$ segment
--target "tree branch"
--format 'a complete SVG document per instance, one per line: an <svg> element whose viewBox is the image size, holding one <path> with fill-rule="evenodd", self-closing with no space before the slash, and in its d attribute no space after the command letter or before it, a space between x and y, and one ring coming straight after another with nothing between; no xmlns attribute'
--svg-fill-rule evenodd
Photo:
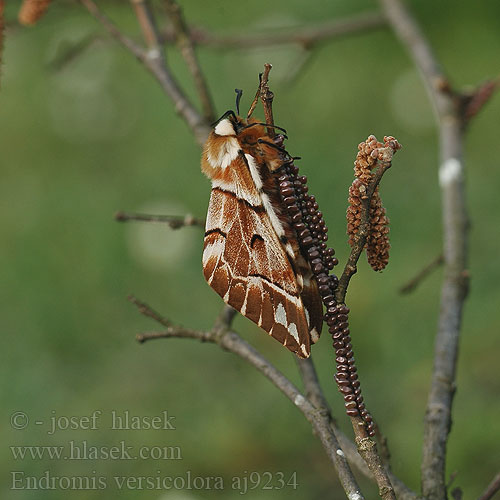
<svg viewBox="0 0 500 500"><path fill-rule="evenodd" d="M181 8L175 0L165 0L165 4L172 23L176 42L192 76L200 99L205 119L210 123L215 120L215 110L210 92L203 73L199 64L189 30L184 19Z"/></svg>
<svg viewBox="0 0 500 500"><path fill-rule="evenodd" d="M336 434L340 444L346 455L350 464L355 466L364 476L373 481L375 481L374 477L363 458L361 457L355 444L344 434L340 430L336 429ZM397 477L389 470L387 470L387 474L396 494L398 500L417 500L421 498L419 495L410 489Z"/></svg>
<svg viewBox="0 0 500 500"><path fill-rule="evenodd" d="M274 96L273 92L270 90L268 82L269 77L269 73L273 66L269 63L267 63L263 66L265 67L260 87L260 97L263 104L265 120L268 125L274 125L273 109L272 107ZM267 133L269 137L274 138L276 134L274 127L267 127Z"/></svg>
<svg viewBox="0 0 500 500"><path fill-rule="evenodd" d="M140 26L147 45L151 52L150 57L163 60L163 57L161 53L161 47L159 35L154 16L149 3L148 0L130 0L134 8L138 22Z"/></svg>
<svg viewBox="0 0 500 500"><path fill-rule="evenodd" d="M210 131L209 125L193 106L187 98L177 83L167 66L160 52L155 44L154 36L149 33L145 36L152 45L149 51L146 52L142 47L121 32L99 9L93 0L78 0L109 33L116 39L140 61L153 75L157 79L166 95L172 100L175 110L186 122L194 134L199 146L203 145ZM142 17L139 22L149 23L147 16L145 21Z"/></svg>
<svg viewBox="0 0 500 500"><path fill-rule="evenodd" d="M232 307L226 304L224 304L216 320L214 325L214 329L228 329L230 328L235 317L238 313L238 311Z"/></svg>
<svg viewBox="0 0 500 500"><path fill-rule="evenodd" d="M489 500L494 497L495 494L499 491L500 491L500 473L498 473L493 479L481 496L477 499L480 500Z"/></svg>
<svg viewBox="0 0 500 500"><path fill-rule="evenodd" d="M178 229L182 227L191 226L205 227L205 219L196 218L188 214L184 216L158 215L146 214L131 213L119 211L114 216L115 220L119 222L140 221L145 222L166 223L173 229Z"/></svg>
<svg viewBox="0 0 500 500"><path fill-rule="evenodd" d="M309 49L320 43L333 39L360 33L365 33L375 29L380 29L386 25L386 18L377 12L359 14L345 19L337 19L316 25L301 27L296 27L264 33L223 36L211 33L204 29L191 27L189 29L190 37L194 44L207 46L225 50L232 49L245 49L295 43ZM176 36L174 30L170 28L165 31L162 37L164 41L175 41Z"/></svg>
<svg viewBox="0 0 500 500"><path fill-rule="evenodd" d="M313 361L312 356L311 357L304 359L295 358L304 387L306 396L318 410L322 411L332 419L332 422L334 422L328 403L321 387Z"/></svg>
<svg viewBox="0 0 500 500"><path fill-rule="evenodd" d="M451 90L450 85L434 55L430 46L413 17L400 0L379 0L394 31L408 51L420 72L436 112L440 130L440 151L441 163L439 175L442 198L444 261L444 278L441 291L441 304L435 346L434 364L424 426L424 437L422 467L422 488L424 496L430 500L446 498L445 471L446 445L451 424L451 410L454 392L458 347L463 305L468 292L467 253L468 231L468 218L465 201L464 168L462 156L463 133L465 118L460 112L460 100Z"/></svg>
<svg viewBox="0 0 500 500"><path fill-rule="evenodd" d="M399 288L399 293L404 294L409 294L428 276L436 269L444 263L444 258L442 253L433 260L423 268L412 278L404 285Z"/></svg>
<svg viewBox="0 0 500 500"><path fill-rule="evenodd" d="M122 33L110 20L108 17L101 13L101 12L95 3L91 0L79 0L80 2L90 13L119 43L136 57L140 61L144 63L146 58L146 53L142 47L130 38Z"/></svg>
<svg viewBox="0 0 500 500"><path fill-rule="evenodd" d="M380 0L381 5L388 20L392 28L398 37L402 44L408 51L416 67L420 73L431 100L434 105L438 120L442 120L446 116L452 113L453 103L451 102L453 95L450 84L435 56L429 43L412 15L400 0Z"/></svg>
<svg viewBox="0 0 500 500"><path fill-rule="evenodd" d="M466 126L470 121L470 120L478 114L500 86L500 78L498 77L495 79L486 81L478 86L474 91L469 94L464 94L463 105L463 112L465 124Z"/></svg>
<svg viewBox="0 0 500 500"><path fill-rule="evenodd" d="M274 95L271 91L268 84L269 76L272 66L270 63L264 63L264 72L259 75L260 81L256 94L247 114L247 121L251 117L260 99L263 105L266 124L271 125L267 130L268 135L273 139L275 136L275 131L273 127L274 122L272 106Z"/></svg>
<svg viewBox="0 0 500 500"><path fill-rule="evenodd" d="M76 60L93 45L104 40L109 41L109 37L98 32L99 33L90 33L72 43L71 42L67 42L58 47L57 51L52 59L47 62L47 66L50 70L55 72L64 69L69 64Z"/></svg>

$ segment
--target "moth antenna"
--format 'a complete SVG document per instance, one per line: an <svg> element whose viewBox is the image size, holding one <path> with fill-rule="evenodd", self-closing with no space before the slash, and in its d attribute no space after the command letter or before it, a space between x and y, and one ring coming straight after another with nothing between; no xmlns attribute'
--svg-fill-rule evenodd
<svg viewBox="0 0 500 500"><path fill-rule="evenodd" d="M256 122L245 126L244 129L249 128L256 125L260 125L265 126L269 128L273 128L282 131L286 139L288 139L287 133L285 129L281 127L274 125L269 124L261 122Z"/></svg>
<svg viewBox="0 0 500 500"><path fill-rule="evenodd" d="M219 118L214 122L211 125L212 128L216 126L220 121L232 115L235 120L236 120L236 116L233 110L228 110Z"/></svg>
<svg viewBox="0 0 500 500"><path fill-rule="evenodd" d="M239 89L235 89L236 94L236 106L237 114L240 115L240 111L239 107L241 96L242 98L243 90Z"/></svg>

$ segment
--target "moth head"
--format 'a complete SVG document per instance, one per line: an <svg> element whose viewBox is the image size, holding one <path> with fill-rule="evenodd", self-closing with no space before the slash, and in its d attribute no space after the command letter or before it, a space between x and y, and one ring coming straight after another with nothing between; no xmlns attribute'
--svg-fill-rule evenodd
<svg viewBox="0 0 500 500"><path fill-rule="evenodd" d="M212 125L214 127L205 144L202 156L202 171L212 180L224 176L228 168L241 152L240 144L238 138L238 134L244 126L243 120L235 115L234 111L228 111Z"/></svg>
<svg viewBox="0 0 500 500"><path fill-rule="evenodd" d="M237 136L244 126L243 120L237 116L232 110L228 110L220 119L215 122L214 127L214 133L219 136Z"/></svg>

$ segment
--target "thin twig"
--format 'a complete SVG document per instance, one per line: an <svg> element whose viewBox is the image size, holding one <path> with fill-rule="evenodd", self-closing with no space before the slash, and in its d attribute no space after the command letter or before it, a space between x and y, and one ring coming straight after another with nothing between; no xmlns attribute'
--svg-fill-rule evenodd
<svg viewBox="0 0 500 500"><path fill-rule="evenodd" d="M408 51L420 72L437 114L440 134L440 155L441 163L439 174L442 196L444 263L444 276L441 292L441 301L432 377L424 425L424 437L422 461L422 494L430 500L441 500L446 497L445 472L446 446L451 424L451 410L455 387L455 380L463 305L468 292L467 254L468 232L468 217L465 200L464 169L462 149L465 118L457 94L453 91L428 42L414 18L400 0L379 0L394 31Z"/></svg>
<svg viewBox="0 0 500 500"><path fill-rule="evenodd" d="M274 125L273 111L272 107L274 96L273 92L270 90L268 82L269 80L269 74L273 66L269 63L264 64L264 71L261 82L260 87L260 97L262 101L264 109L264 113L266 124L270 125ZM275 130L272 126L267 128L267 134L272 138L276 137Z"/></svg>
<svg viewBox="0 0 500 500"><path fill-rule="evenodd" d="M306 396L312 403L318 409L331 417L331 412L325 396L321 387L313 361L312 356L303 360L295 357L304 387Z"/></svg>
<svg viewBox="0 0 500 500"><path fill-rule="evenodd" d="M454 95L449 82L433 52L431 46L413 17L400 0L380 0L381 5L388 20L392 28L395 32L403 45L409 52L416 66L420 72L425 86L436 111L438 119L442 120L444 116L450 114L450 105Z"/></svg>
<svg viewBox="0 0 500 500"><path fill-rule="evenodd" d="M162 58L161 51L161 46L159 33L156 24L155 19L148 0L130 0L134 8L137 19L142 31L144 38L149 49L158 52L152 55L157 58Z"/></svg>
<svg viewBox="0 0 500 500"><path fill-rule="evenodd" d="M177 229L188 226L192 226L205 227L205 219L196 218L188 214L184 216L160 215L145 214L131 213L119 211L114 216L115 220L119 222L140 221L144 222L165 223L169 225L173 229Z"/></svg>
<svg viewBox="0 0 500 500"><path fill-rule="evenodd" d="M463 112L465 124L467 125L473 117L474 117L483 109L485 105L493 95L496 90L500 87L500 78L495 78L497 79L489 80L479 85L474 91L467 95L464 95L464 108Z"/></svg>
<svg viewBox="0 0 500 500"><path fill-rule="evenodd" d="M177 327L169 327L166 331L158 332L157 331L149 332L138 333L136 336L136 340L140 343L145 343L146 341L163 338L182 338L197 339L203 342L213 342L212 335L210 332L199 331L197 330L187 329L176 326Z"/></svg>
<svg viewBox="0 0 500 500"><path fill-rule="evenodd" d="M256 92L255 96L248 111L246 119L249 120L251 117L259 101L261 93L261 89L263 73L259 73L259 85Z"/></svg>
<svg viewBox="0 0 500 500"><path fill-rule="evenodd" d="M189 31L191 40L196 44L225 50L232 49L248 49L256 47L267 47L275 45L292 44L298 44L306 48L311 48L316 45L333 39L361 33L366 33L371 30L383 28L386 24L386 18L377 12L359 14L348 18L334 20L311 26L298 26L269 32L255 33L247 33L230 36L223 36L215 34L201 28L190 27ZM163 34L163 41L174 41L176 37L172 29L168 29Z"/></svg>
<svg viewBox="0 0 500 500"><path fill-rule="evenodd" d="M254 98L247 114L247 120L251 117L260 99L263 104L266 123L270 125L274 125L274 122L272 109L273 95L269 88L268 82L269 80L269 74L272 68L271 63L266 63L264 66L264 72L259 75L259 84ZM274 138L274 129L271 127L266 130L270 136Z"/></svg>
<svg viewBox="0 0 500 500"><path fill-rule="evenodd" d="M221 310L221 311L216 319L214 326L215 329L229 329L231 326L234 319L238 312L237 310L230 306L225 303Z"/></svg>
<svg viewBox="0 0 500 500"><path fill-rule="evenodd" d="M166 95L171 99L174 104L175 111L184 119L194 134L199 146L203 145L210 131L209 125L206 121L198 112L187 98L172 75L158 49L150 50L146 52L141 46L125 35L102 13L93 0L79 0L82 5L86 8L103 27L129 51L150 71L160 84Z"/></svg>
<svg viewBox="0 0 500 500"><path fill-rule="evenodd" d="M47 63L48 68L53 71L59 71L65 68L79 57L95 43L103 40L104 36L99 33L90 33L73 43L65 43L61 45L54 57L54 58ZM106 34L106 40L110 39Z"/></svg>
<svg viewBox="0 0 500 500"><path fill-rule="evenodd" d="M497 492L500 491L500 473L498 473L493 479L487 487L486 489L478 499L479 500L489 500L494 497Z"/></svg>
<svg viewBox="0 0 500 500"><path fill-rule="evenodd" d="M85 7L96 20L100 22L103 27L118 41L139 60L144 63L146 59L146 52L140 45L124 34L112 23L108 17L103 14L92 0L79 0L81 4Z"/></svg>
<svg viewBox="0 0 500 500"><path fill-rule="evenodd" d="M423 268L412 278L404 285L399 288L399 293L404 294L408 294L414 291L418 285L436 269L440 267L444 262L444 257L442 253L433 260Z"/></svg>
<svg viewBox="0 0 500 500"><path fill-rule="evenodd" d="M127 300L128 300L137 307L139 312L145 316L151 318L159 323L164 326L170 328L172 325L170 321L159 313L154 310L147 304L142 302L132 295L128 295Z"/></svg>
<svg viewBox="0 0 500 500"><path fill-rule="evenodd" d="M204 117L210 123L215 120L215 110L210 92L203 73L200 66L189 31L184 18L181 8L175 0L165 0L165 5L173 26L177 44L192 76L200 99Z"/></svg>
<svg viewBox="0 0 500 500"><path fill-rule="evenodd" d="M302 75L306 74L307 70L315 59L315 57L318 53L317 51L315 52L309 49L304 49L297 54L294 59L288 66L288 70L283 78L283 82L287 87L291 87Z"/></svg>

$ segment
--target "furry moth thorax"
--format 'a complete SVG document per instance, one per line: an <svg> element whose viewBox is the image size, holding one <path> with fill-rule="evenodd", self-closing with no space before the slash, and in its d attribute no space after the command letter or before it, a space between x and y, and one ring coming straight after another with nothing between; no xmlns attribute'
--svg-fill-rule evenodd
<svg viewBox="0 0 500 500"><path fill-rule="evenodd" d="M267 135L266 128L254 119L246 121L229 110L215 125L205 145L202 158L202 170L211 180L218 170L224 171L238 155L240 151L253 157L261 163L266 163L266 168L273 172L291 159L282 147L284 136L278 135L272 139Z"/></svg>
<svg viewBox="0 0 500 500"><path fill-rule="evenodd" d="M300 357L309 357L310 345L318 339L322 324L321 296L303 248L299 244L290 213L283 197L287 190L282 179L283 169L292 164L293 160L283 147L284 135L278 135L272 138L267 134L267 127L256 120L245 120L228 111L215 125L205 145L202 156L202 170L213 182L207 218L203 257L203 271L208 284L230 305L259 326Z"/></svg>

